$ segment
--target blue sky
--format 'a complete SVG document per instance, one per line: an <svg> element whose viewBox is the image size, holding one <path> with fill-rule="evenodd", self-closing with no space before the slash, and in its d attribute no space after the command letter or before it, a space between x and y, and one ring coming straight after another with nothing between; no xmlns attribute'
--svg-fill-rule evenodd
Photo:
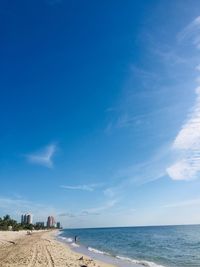
<svg viewBox="0 0 200 267"><path fill-rule="evenodd" d="M0 216L9 213L18 220L22 212L32 212L36 221L46 220L47 215L54 215L65 227L92 227L200 223L200 87L200 59L199 55L200 43L200 1L113 1L100 1L32 0L30 1L1 1L0 22L0 71L1 75L0 84L1 91L0 104L0 175L1 179L0 194Z"/></svg>

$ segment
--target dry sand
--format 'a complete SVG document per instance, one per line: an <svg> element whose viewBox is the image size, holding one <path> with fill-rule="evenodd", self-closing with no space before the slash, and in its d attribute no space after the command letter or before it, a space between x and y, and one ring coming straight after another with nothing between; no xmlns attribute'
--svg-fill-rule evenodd
<svg viewBox="0 0 200 267"><path fill-rule="evenodd" d="M54 233L45 231L33 233L32 235L27 235L25 231L18 232L0 232L0 267L61 267L65 266L76 267L86 266L91 267L111 267L111 265L92 260L85 256L74 252L66 245L59 242L54 239Z"/></svg>

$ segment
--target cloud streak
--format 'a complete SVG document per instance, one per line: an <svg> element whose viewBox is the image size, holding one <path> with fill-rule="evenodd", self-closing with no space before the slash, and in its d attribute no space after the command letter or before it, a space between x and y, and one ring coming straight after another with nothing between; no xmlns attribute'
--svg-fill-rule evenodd
<svg viewBox="0 0 200 267"><path fill-rule="evenodd" d="M91 216L95 215L93 216L99 215L103 212L109 209L110 209L116 205L118 201L115 199L111 199L113 200L108 200L108 201L104 203L104 205L92 208L84 209L76 213L68 212L66 212L58 214L59 217L64 217L73 218L78 217Z"/></svg>
<svg viewBox="0 0 200 267"><path fill-rule="evenodd" d="M196 198L198 199L192 199L184 201L174 203L165 205L164 204L163 208L176 208L189 206L200 205L200 198Z"/></svg>
<svg viewBox="0 0 200 267"><path fill-rule="evenodd" d="M70 212L66 212L58 214L59 217L67 217L72 218L76 217L76 215Z"/></svg>
<svg viewBox="0 0 200 267"><path fill-rule="evenodd" d="M172 146L172 150L179 154L179 158L174 164L167 168L167 172L172 179L177 180L191 180L197 178L200 171L200 87L196 89L196 96L197 94L196 102L191 112L188 116L188 119L182 127L175 139Z"/></svg>
<svg viewBox="0 0 200 267"><path fill-rule="evenodd" d="M142 185L156 180L162 178L166 175L166 168L170 161L169 144L167 143L161 147L152 155L151 159L140 163L136 163L124 169L119 170L115 177L123 178L124 187L129 186L133 184L138 185Z"/></svg>
<svg viewBox="0 0 200 267"><path fill-rule="evenodd" d="M41 165L50 168L54 167L53 166L53 157L56 151L56 145L54 144L50 144L50 145L46 147L39 152L27 155L26 157L29 163Z"/></svg>
<svg viewBox="0 0 200 267"><path fill-rule="evenodd" d="M95 190L95 188L99 187L101 185L99 184L85 184L83 185L74 185L76 186L68 185L61 185L60 187L64 189L73 190L89 191L91 192Z"/></svg>
<svg viewBox="0 0 200 267"><path fill-rule="evenodd" d="M172 165L167 168L167 172L170 177L174 180L190 180L197 179L199 175L200 171L200 86L196 90L196 100L194 105L192 109L189 113L185 122L178 133L172 145L172 151L177 154L177 160ZM183 31L179 33L178 38L179 41L184 41L188 39L191 40L197 49L200 49L200 15L188 25ZM195 69L199 70L199 64Z"/></svg>
<svg viewBox="0 0 200 267"><path fill-rule="evenodd" d="M199 16L195 19L178 34L178 41L181 42L185 41L186 40L192 40L192 42L198 50L199 48L200 50L200 16Z"/></svg>
<svg viewBox="0 0 200 267"><path fill-rule="evenodd" d="M96 214L102 212L111 208L115 206L118 202L116 199L112 199L108 201L103 205L98 207L86 209L82 211L82 213L89 214Z"/></svg>

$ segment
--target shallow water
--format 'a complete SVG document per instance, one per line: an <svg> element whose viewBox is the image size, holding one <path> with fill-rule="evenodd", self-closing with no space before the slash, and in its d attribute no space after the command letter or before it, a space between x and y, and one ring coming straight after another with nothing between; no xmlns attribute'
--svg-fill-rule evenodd
<svg viewBox="0 0 200 267"><path fill-rule="evenodd" d="M77 250L91 256L96 254L98 259L106 256L106 262L111 257L118 260L120 266L125 266L131 263L154 267L158 266L175 267L200 267L200 225L189 225L187 226L166 226L144 227L103 228L87 229L64 229L61 233L60 238L64 238L63 240L71 244ZM73 244L74 236L78 236L79 247Z"/></svg>

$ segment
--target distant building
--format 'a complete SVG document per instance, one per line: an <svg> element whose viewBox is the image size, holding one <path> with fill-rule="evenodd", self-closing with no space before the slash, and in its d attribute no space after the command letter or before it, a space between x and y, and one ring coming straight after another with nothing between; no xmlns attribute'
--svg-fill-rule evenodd
<svg viewBox="0 0 200 267"><path fill-rule="evenodd" d="M27 224L32 224L32 215L31 214L27 214Z"/></svg>
<svg viewBox="0 0 200 267"><path fill-rule="evenodd" d="M48 228L55 227L56 227L56 222L53 216L48 216L47 221L47 226Z"/></svg>
<svg viewBox="0 0 200 267"><path fill-rule="evenodd" d="M21 217L21 223L24 224L32 224L32 220L33 222L32 217L33 219L32 215L33 214L22 214Z"/></svg>
<svg viewBox="0 0 200 267"><path fill-rule="evenodd" d="M61 227L60 221L59 223L58 221L56 225L59 230Z"/></svg>

